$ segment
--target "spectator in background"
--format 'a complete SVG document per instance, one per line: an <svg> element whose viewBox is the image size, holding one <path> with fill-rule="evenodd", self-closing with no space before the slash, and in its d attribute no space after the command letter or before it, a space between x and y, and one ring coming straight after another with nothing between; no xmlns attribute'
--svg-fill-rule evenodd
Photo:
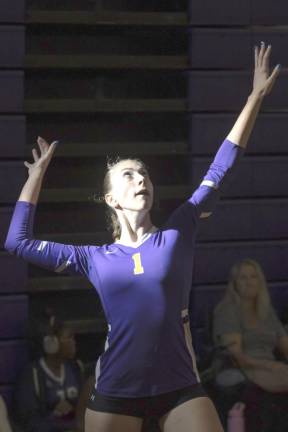
<svg viewBox="0 0 288 432"><path fill-rule="evenodd" d="M271 304L264 275L258 263L250 259L245 259L233 266L225 297L217 306L214 313L214 323L213 327L214 341L226 346L236 363L244 373L247 378L265 390L273 392L288 392L288 365L282 361L276 360L275 353L276 349L280 352L284 360L288 360L288 336L283 326L277 316Z"/></svg>
<svg viewBox="0 0 288 432"><path fill-rule="evenodd" d="M12 432L12 427L11 429L10 423L8 418L7 409L4 401L2 397L0 395L0 432Z"/></svg>
<svg viewBox="0 0 288 432"><path fill-rule="evenodd" d="M230 354L230 358L234 361L235 368L239 368L243 379L247 383L253 383L259 394L271 393L278 394L288 393L288 366L286 362L288 358L288 335L272 307L263 272L259 264L251 259L244 259L232 267L226 293L223 299L216 307L214 312L213 335L215 343L227 347L226 351ZM219 373L225 378L225 385L229 385L229 374L224 375L225 370ZM230 368L231 385L235 384L234 380L236 376ZM278 352L281 357L274 355ZM221 375L219 381L221 385Z"/></svg>
<svg viewBox="0 0 288 432"><path fill-rule="evenodd" d="M64 324L52 316L49 321L46 331L42 339L43 356L27 366L22 374L15 390L15 419L18 425L22 428L24 432L59 432L77 429L75 417L75 411L82 384L83 370L81 363L75 360L76 349L74 335Z"/></svg>

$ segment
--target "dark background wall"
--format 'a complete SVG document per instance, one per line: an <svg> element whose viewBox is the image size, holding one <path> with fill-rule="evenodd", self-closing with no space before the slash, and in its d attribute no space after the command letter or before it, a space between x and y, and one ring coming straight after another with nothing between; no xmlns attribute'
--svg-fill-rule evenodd
<svg viewBox="0 0 288 432"><path fill-rule="evenodd" d="M285 311L288 283L287 272L288 248L287 207L288 153L286 145L287 105L287 88L286 59L288 36L286 28L280 26L288 21L288 8L285 1L279 0L271 6L271 1L249 0L224 0L220 3L198 0L187 3L182 0L153 1L93 0L46 1L40 0L10 2L6 0L0 4L0 129L2 137L0 151L0 237L3 244L14 205L26 175L22 160L29 159L38 134L49 140L59 139L61 143L48 171L38 207L35 230L36 237L72 243L103 243L111 240L105 229L105 208L92 199L102 193L102 182L107 156L140 156L148 165L157 190L153 214L155 224L161 224L172 209L185 199L198 184L217 148L232 126L251 89L254 45L262 40L273 45L272 63L282 63L282 71L272 95L267 98L250 142L249 149L230 188L224 195L212 219L203 223L197 248L190 314L197 352L201 356L203 333L212 308L222 295L230 266L237 259L248 256L258 260L262 264L269 283L273 301L282 317ZM2 249L0 256L0 390L9 400L17 374L27 358L26 328L28 316L39 315L49 306L76 331L80 357L87 362L93 362L101 351L106 331L106 323L99 300L89 283L80 278L55 275L11 257Z"/></svg>

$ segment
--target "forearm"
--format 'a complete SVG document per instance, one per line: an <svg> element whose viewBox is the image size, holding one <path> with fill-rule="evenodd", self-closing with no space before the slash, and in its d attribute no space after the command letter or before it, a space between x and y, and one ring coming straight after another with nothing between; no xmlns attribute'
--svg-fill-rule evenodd
<svg viewBox="0 0 288 432"><path fill-rule="evenodd" d="M258 93L254 93L252 92L248 98L246 104L237 119L233 127L227 137L228 140L241 147L246 148L248 140L250 136L252 131L259 111L263 100L263 96Z"/></svg>
<svg viewBox="0 0 288 432"><path fill-rule="evenodd" d="M269 368L269 364L270 362L266 360L258 359L252 357L242 352L235 352L231 351L231 354L234 359L238 365L241 369L265 369Z"/></svg>
<svg viewBox="0 0 288 432"><path fill-rule="evenodd" d="M44 171L38 170L29 175L29 176L26 182L23 187L18 200L21 201L25 201L31 203L35 205L37 204L41 188L44 175Z"/></svg>
<svg viewBox="0 0 288 432"><path fill-rule="evenodd" d="M193 204L197 206L201 215L200 217L203 217L203 213L209 215L213 210L219 198L219 193L230 181L240 161L244 151L241 147L226 139L222 144L218 150L212 163L209 168L200 185L193 194L190 200Z"/></svg>

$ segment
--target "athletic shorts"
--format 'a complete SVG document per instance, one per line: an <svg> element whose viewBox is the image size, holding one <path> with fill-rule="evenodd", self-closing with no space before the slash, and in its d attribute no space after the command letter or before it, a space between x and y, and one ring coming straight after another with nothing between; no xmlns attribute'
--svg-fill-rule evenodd
<svg viewBox="0 0 288 432"><path fill-rule="evenodd" d="M155 417L159 418L177 406L191 399L207 396L201 384L196 384L191 386L174 391L150 397L130 398L123 398L108 396L99 393L94 389L92 392L88 401L87 408L96 411L119 414L143 418L148 417Z"/></svg>

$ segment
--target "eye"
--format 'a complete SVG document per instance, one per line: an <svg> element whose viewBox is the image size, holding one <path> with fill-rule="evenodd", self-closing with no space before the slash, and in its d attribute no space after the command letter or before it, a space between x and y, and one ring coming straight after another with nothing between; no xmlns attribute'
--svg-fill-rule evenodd
<svg viewBox="0 0 288 432"><path fill-rule="evenodd" d="M123 176L126 176L131 177L132 176L132 172L130 171L124 171L123 174Z"/></svg>

